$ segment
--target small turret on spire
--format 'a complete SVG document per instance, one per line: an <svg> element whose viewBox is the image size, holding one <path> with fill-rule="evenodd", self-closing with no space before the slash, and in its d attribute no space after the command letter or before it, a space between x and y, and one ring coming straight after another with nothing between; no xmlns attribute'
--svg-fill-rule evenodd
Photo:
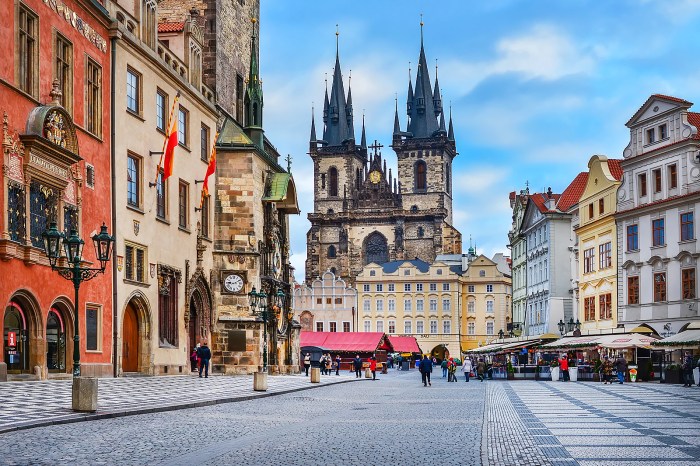
<svg viewBox="0 0 700 466"><path fill-rule="evenodd" d="M328 86L327 85L327 72L325 75L325 96L324 100L323 117L324 124L326 124L328 120L329 108Z"/></svg>
<svg viewBox="0 0 700 466"><path fill-rule="evenodd" d="M413 99L414 98L412 82L411 69L411 62L409 62L408 74L409 76L409 84L407 98L407 114L409 117L412 115L412 111Z"/></svg>
<svg viewBox="0 0 700 466"><path fill-rule="evenodd" d="M433 96L434 112L436 116L442 113L442 103L440 89L438 79L438 71L437 58L436 61L436 67L435 65L436 75Z"/></svg>
<svg viewBox="0 0 700 466"><path fill-rule="evenodd" d="M393 132L394 136L396 136L401 132L400 127L400 123L398 113L398 98L396 94L395 99L395 110L394 125Z"/></svg>
<svg viewBox="0 0 700 466"><path fill-rule="evenodd" d="M361 148L365 150L367 149L366 137L365 126L365 118L364 109L363 111L362 124L361 143Z"/></svg>
<svg viewBox="0 0 700 466"><path fill-rule="evenodd" d="M452 113L451 102L450 104L450 113L449 117L448 134L448 140L454 141L454 132L452 118Z"/></svg>
<svg viewBox="0 0 700 466"><path fill-rule="evenodd" d="M310 144L310 150L314 150L316 147L317 139L315 126L314 109L313 104L312 107L312 119L311 123Z"/></svg>

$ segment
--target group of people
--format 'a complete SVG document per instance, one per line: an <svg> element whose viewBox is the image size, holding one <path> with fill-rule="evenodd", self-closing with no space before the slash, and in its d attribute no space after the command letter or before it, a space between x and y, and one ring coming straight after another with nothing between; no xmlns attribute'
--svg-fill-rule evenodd
<svg viewBox="0 0 700 466"><path fill-rule="evenodd" d="M332 371L335 370L335 374L338 376L342 359L338 353L334 360L329 352L326 354L322 355L319 361L319 365L321 370L321 374L326 375L331 375ZM308 375L308 369L306 366L306 357L304 362L307 375ZM310 364L310 358L309 360L309 366Z"/></svg>
<svg viewBox="0 0 700 466"><path fill-rule="evenodd" d="M470 377L474 377L476 370L476 375L483 383L487 368L486 364L482 358L474 365L470 358L464 358L461 369L465 377L465 382L469 382ZM421 379L424 386L431 386L431 377L433 366L437 362L434 357L432 361L426 354L423 358L417 365L421 374ZM458 365L454 358L448 358L439 363L443 371L443 377L447 377L447 382L456 382L457 378L456 374Z"/></svg>
<svg viewBox="0 0 700 466"><path fill-rule="evenodd" d="M614 362L607 356L605 356L600 369L600 378L603 384L610 384L614 383L612 378L613 374L613 370L615 370L617 374L618 383L623 385L628 367L628 364L625 358L620 354Z"/></svg>
<svg viewBox="0 0 700 466"><path fill-rule="evenodd" d="M198 343L192 351L190 356L191 366L191 370L194 371L198 369L199 378L202 378L202 374L204 370L204 377L208 379L208 370L209 362L211 358L211 350L207 345L207 341L205 340L200 344Z"/></svg>

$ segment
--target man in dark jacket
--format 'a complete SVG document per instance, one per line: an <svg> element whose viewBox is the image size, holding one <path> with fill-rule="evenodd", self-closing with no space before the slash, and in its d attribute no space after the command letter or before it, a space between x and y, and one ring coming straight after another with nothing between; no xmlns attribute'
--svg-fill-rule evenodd
<svg viewBox="0 0 700 466"><path fill-rule="evenodd" d="M353 360L353 367L355 371L356 378L361 378L362 361L358 354L356 356Z"/></svg>
<svg viewBox="0 0 700 466"><path fill-rule="evenodd" d="M204 369L205 374L205 378L208 378L208 369L209 361L211 358L211 352L207 345L207 341L204 341L197 351L197 356L201 362L199 369L199 377L202 378L202 370Z"/></svg>
<svg viewBox="0 0 700 466"><path fill-rule="evenodd" d="M693 373L693 363L692 365L693 360L691 354L688 352L686 352L683 361L682 368L684 379L684 387L692 387L694 382Z"/></svg>
<svg viewBox="0 0 700 466"><path fill-rule="evenodd" d="M616 368L619 384L623 384L628 365L624 357L621 355L615 360L615 370Z"/></svg>
<svg viewBox="0 0 700 466"><path fill-rule="evenodd" d="M431 385L431 380L430 380L432 369L432 361L425 354L423 358L419 364L419 369L421 373L423 385L425 386Z"/></svg>

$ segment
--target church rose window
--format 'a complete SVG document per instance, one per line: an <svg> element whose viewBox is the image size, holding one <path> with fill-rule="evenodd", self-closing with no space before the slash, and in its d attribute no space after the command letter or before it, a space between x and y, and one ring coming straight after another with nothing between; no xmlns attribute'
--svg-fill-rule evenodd
<svg viewBox="0 0 700 466"><path fill-rule="evenodd" d="M388 262L388 252L387 241L385 237L379 233L373 233L365 240L365 265L373 262L379 264Z"/></svg>

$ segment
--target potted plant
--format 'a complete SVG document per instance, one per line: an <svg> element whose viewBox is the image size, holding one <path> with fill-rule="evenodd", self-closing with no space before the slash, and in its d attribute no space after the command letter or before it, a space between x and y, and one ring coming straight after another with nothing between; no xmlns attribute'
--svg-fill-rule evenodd
<svg viewBox="0 0 700 466"><path fill-rule="evenodd" d="M508 360L507 367L507 379L509 380L513 380L515 371L513 366L511 362L509 361Z"/></svg>
<svg viewBox="0 0 700 466"><path fill-rule="evenodd" d="M551 380L554 381L559 381L559 372L560 372L558 359L557 361L556 359L550 362L550 368Z"/></svg>
<svg viewBox="0 0 700 466"><path fill-rule="evenodd" d="M569 360L569 367L568 369L570 381L577 381L578 377L578 368L576 362L577 362L576 358L573 358Z"/></svg>

